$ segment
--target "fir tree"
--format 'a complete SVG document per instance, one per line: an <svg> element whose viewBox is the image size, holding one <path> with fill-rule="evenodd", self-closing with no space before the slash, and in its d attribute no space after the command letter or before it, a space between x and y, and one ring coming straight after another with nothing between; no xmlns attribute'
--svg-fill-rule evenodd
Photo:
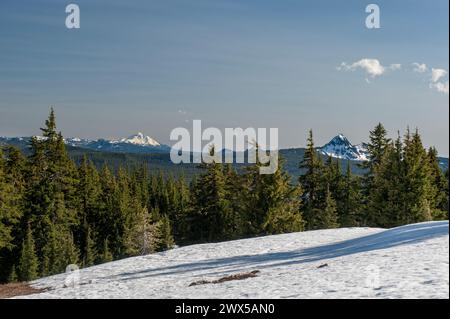
<svg viewBox="0 0 450 319"><path fill-rule="evenodd" d="M190 231L192 235L191 239L203 241L214 241L226 239L228 222L231 214L230 203L226 196L225 183L225 178L223 174L223 169L221 165L212 161L211 163L203 164L202 167L206 169L206 173L202 174L197 180L192 192L192 203L190 216L192 219L192 223ZM214 156L215 149L211 148L211 156Z"/></svg>
<svg viewBox="0 0 450 319"><path fill-rule="evenodd" d="M99 216L97 222L98 226L96 230L98 238L97 238L100 244L99 251L104 251L105 242L108 238L108 245L115 245L121 246L120 241L120 233L119 223L123 222L121 213L119 207L119 199L117 196L120 190L115 177L107 166L103 166L100 175L101 199L100 203ZM108 249L108 252L114 256L114 252Z"/></svg>
<svg viewBox="0 0 450 319"><path fill-rule="evenodd" d="M391 141L387 136L387 132L383 125L380 123L373 129L375 130L370 131L369 137L370 141L367 145L367 149L369 154L369 161L365 162L368 166L370 171L372 171L374 166L378 165L381 161L385 152L386 148L387 148Z"/></svg>
<svg viewBox="0 0 450 319"><path fill-rule="evenodd" d="M125 253L129 256L145 255L153 252L157 249L159 242L157 226L151 222L151 218L146 208L142 208L137 210L133 217L129 222L129 225L126 227L124 237Z"/></svg>
<svg viewBox="0 0 450 319"><path fill-rule="evenodd" d="M441 190L444 195L444 200L441 205L442 205L442 210L447 213L446 214L447 220L449 217L449 175L449 169L447 169L445 173L445 177L444 188Z"/></svg>
<svg viewBox="0 0 450 319"><path fill-rule="evenodd" d="M361 200L359 179L353 176L352 174L350 162L348 162L345 176L343 182L344 186L341 207L339 211L339 224L343 227L353 227L360 226L360 204Z"/></svg>
<svg viewBox="0 0 450 319"><path fill-rule="evenodd" d="M15 265L13 265L9 276L8 277L7 282L10 283L14 283L18 282L19 279L17 274Z"/></svg>
<svg viewBox="0 0 450 319"><path fill-rule="evenodd" d="M404 143L405 144L404 153L405 176L404 183L404 202L406 209L401 219L401 224L406 224L431 220L432 201L433 193L431 182L431 176L430 167L426 151L423 146L418 130L410 137L409 132L406 135Z"/></svg>
<svg viewBox="0 0 450 319"><path fill-rule="evenodd" d="M299 178L300 185L303 191L302 204L302 210L306 223L306 227L308 230L315 229L317 223L315 222L316 214L323 202L324 188L323 178L324 174L324 166L321 159L317 153L314 145L312 129L310 130L307 142L307 147L305 151L303 159L300 164L300 169L304 172Z"/></svg>
<svg viewBox="0 0 450 319"><path fill-rule="evenodd" d="M162 251L167 250L172 248L175 244L172 234L172 229L169 217L166 215L159 220L155 226L156 226L156 230L154 235L156 238L157 245L156 250L158 251Z"/></svg>
<svg viewBox="0 0 450 319"><path fill-rule="evenodd" d="M87 225L86 228L86 235L84 252L83 261L83 266L85 267L89 267L95 264L96 261L98 257L96 245L95 241L93 238L91 229Z"/></svg>
<svg viewBox="0 0 450 319"><path fill-rule="evenodd" d="M324 205L323 209L318 212L319 217L315 219L319 222L315 226L315 228L320 229L328 229L335 228L339 227L338 218L335 200L332 197L332 195L329 189L327 189Z"/></svg>
<svg viewBox="0 0 450 319"><path fill-rule="evenodd" d="M110 251L109 246L109 242L107 238L106 238L103 243L103 246L102 253L100 256L100 263L104 263L109 262L113 260L113 256Z"/></svg>
<svg viewBox="0 0 450 319"><path fill-rule="evenodd" d="M56 132L55 114L52 108L45 127L41 129L44 139L32 139L31 144L30 169L27 176L28 182L25 199L26 203L24 223L31 223L35 237L37 254L45 271L49 257L44 255L48 249L43 249L52 241L50 233L56 229L62 234L70 232L77 226L78 220L77 216L78 200L76 195L77 173L74 162L68 156L61 133ZM55 269L47 270L53 273L62 268L58 265ZM48 266L52 268L56 264Z"/></svg>
<svg viewBox="0 0 450 319"><path fill-rule="evenodd" d="M433 219L448 219L448 195L445 190L448 189L448 179L446 179L445 174L439 166L439 162L437 150L431 146L428 151L427 155L429 166L430 180L430 184L429 201L430 201L433 213Z"/></svg>
<svg viewBox="0 0 450 319"><path fill-rule="evenodd" d="M77 264L79 261L79 251L74 242L73 234L69 232L67 232L64 237L63 248L64 246L63 252L64 250L64 259L63 264L65 270L68 265Z"/></svg>
<svg viewBox="0 0 450 319"><path fill-rule="evenodd" d="M301 202L300 200L302 192L301 187L291 185L291 178L283 169L283 159L280 157L278 164L278 169L274 174L266 175L262 177L264 185L264 192L259 195L265 198L265 217L262 229L265 234L275 234L302 231L304 226L302 216L299 210Z"/></svg>
<svg viewBox="0 0 450 319"><path fill-rule="evenodd" d="M17 203L18 199L14 185L10 180L9 176L7 176L5 169L5 165L3 155L0 149L0 251L3 249L12 249L13 245L12 228L17 223L20 216L20 209Z"/></svg>
<svg viewBox="0 0 450 319"><path fill-rule="evenodd" d="M431 220L432 202L434 192L432 186L432 176L427 153L422 144L418 130L412 135L408 129L402 142L399 137L393 146L387 147L385 153L376 169L375 167L373 182L369 199L369 225L374 226L389 227Z"/></svg>
<svg viewBox="0 0 450 319"><path fill-rule="evenodd" d="M188 236L188 221L187 221L189 210L190 197L189 186L186 182L184 175L182 175L176 182L177 197L176 206L176 212L174 220L172 220L173 224L173 234L174 240L179 241L184 241Z"/></svg>
<svg viewBox="0 0 450 319"><path fill-rule="evenodd" d="M369 209L368 207L369 203L367 201L371 197L370 193L373 188L374 177L375 171L380 164L385 155L387 148L393 143L387 136L387 132L383 125L379 122L373 130L369 132L369 142L367 145L368 157L368 161L363 162L360 166L366 170L364 177L361 181L363 199L362 204L365 208L362 209ZM365 218L369 222L374 222L369 219Z"/></svg>
<svg viewBox="0 0 450 319"><path fill-rule="evenodd" d="M77 188L77 198L78 196L80 206L78 210L79 214L78 218L80 227L79 225L76 234L77 241L82 249L81 250L83 263L88 266L93 265L96 258L97 243L95 241L92 236L92 232L95 232L101 225L101 187L99 174L93 163L84 156L78 170L79 182Z"/></svg>
<svg viewBox="0 0 450 319"><path fill-rule="evenodd" d="M245 177L240 175L236 170L231 164L224 164L223 168L223 172L225 180L225 190L226 196L229 202L229 209L230 207L229 215L227 219L226 238L232 239L241 237L243 234L243 214L246 208L244 201L245 200L246 192L244 189L245 181Z"/></svg>
<svg viewBox="0 0 450 319"><path fill-rule="evenodd" d="M374 227L392 227L400 223L400 217L404 209L403 204L404 199L403 196L404 183L403 178L404 174L403 151L403 145L399 136L395 143L387 147L379 164L374 169L373 179L371 183L371 188L368 196L367 213L364 217L363 222L364 225Z"/></svg>
<svg viewBox="0 0 450 319"><path fill-rule="evenodd" d="M27 167L26 159L16 147L10 146L4 148L4 156L2 156L2 151L0 148L0 283L11 278L12 269L18 268L13 265L18 263L18 256L20 256L22 243L26 232L26 223L21 222L23 218L24 203L24 198L26 183L25 174Z"/></svg>
<svg viewBox="0 0 450 319"><path fill-rule="evenodd" d="M28 226L25 239L22 245L22 250L19 262L19 281L30 281L36 279L38 275L38 260L36 256L35 250L35 246L33 237L30 226Z"/></svg>

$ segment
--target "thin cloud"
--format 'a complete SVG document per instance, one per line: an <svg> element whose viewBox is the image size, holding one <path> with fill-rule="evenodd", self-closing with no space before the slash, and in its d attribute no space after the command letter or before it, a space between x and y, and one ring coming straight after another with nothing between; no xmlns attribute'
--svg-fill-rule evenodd
<svg viewBox="0 0 450 319"><path fill-rule="evenodd" d="M414 66L413 71L419 73L424 73L428 71L428 68L426 64L424 63L421 64L421 63L414 62L413 64L412 62L413 68Z"/></svg>
<svg viewBox="0 0 450 319"><path fill-rule="evenodd" d="M401 68L401 64L391 64L389 68L389 69L394 71L396 70L400 70Z"/></svg>

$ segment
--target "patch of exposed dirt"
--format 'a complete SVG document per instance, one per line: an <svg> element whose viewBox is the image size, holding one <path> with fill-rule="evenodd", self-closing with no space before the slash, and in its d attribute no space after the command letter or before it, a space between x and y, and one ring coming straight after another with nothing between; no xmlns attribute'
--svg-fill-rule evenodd
<svg viewBox="0 0 450 319"><path fill-rule="evenodd" d="M242 280L250 278L257 277L257 274L261 272L258 270L257 270L247 273L242 273L228 276L220 278L220 279L212 281L203 280L191 283L188 287L195 286L209 284L217 284L225 282L238 280Z"/></svg>
<svg viewBox="0 0 450 319"><path fill-rule="evenodd" d="M13 297L33 294L40 293L45 291L45 289L39 289L31 287L28 283L12 283L8 284L0 284L0 299L4 299Z"/></svg>

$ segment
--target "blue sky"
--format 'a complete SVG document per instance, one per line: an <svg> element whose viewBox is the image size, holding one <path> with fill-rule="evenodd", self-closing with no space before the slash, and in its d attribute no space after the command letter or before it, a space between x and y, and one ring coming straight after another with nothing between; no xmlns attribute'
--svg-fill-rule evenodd
<svg viewBox="0 0 450 319"><path fill-rule="evenodd" d="M307 129L314 129L317 145L325 143L338 133L344 133L354 144L367 140L368 130L379 122L383 122L393 136L408 125L421 129L425 144L437 146L441 155L449 155L449 95L431 87L431 68L448 70L448 20L448 0L419 1L415 0L372 1L381 8L381 29L370 30L365 27L365 8L371 1L230 0L106 1L78 0L73 2L79 5L81 12L81 29L69 30L65 28L65 6L71 2L57 0L26 1L22 0L1 0L0 5L0 135L17 136L36 135L52 104L56 108L59 127L65 135L89 138L127 136L140 131L168 144L170 131L179 126L190 128L194 119L202 119L204 127L279 127L281 147L304 146ZM376 59L385 68L383 74L373 77L354 63L363 59ZM424 73L414 72L412 63L424 63L427 67ZM448 75L444 75L438 82L448 86ZM402 64L399 70L391 70L392 64ZM348 68L337 69L344 61Z"/></svg>

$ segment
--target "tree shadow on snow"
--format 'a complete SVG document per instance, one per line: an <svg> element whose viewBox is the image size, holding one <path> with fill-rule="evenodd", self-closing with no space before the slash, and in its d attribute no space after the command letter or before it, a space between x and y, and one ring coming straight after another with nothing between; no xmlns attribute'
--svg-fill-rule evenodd
<svg viewBox="0 0 450 319"><path fill-rule="evenodd" d="M119 274L113 277L122 277L121 280L131 280L148 277L179 274L195 272L213 269L218 271L213 274L223 273L245 269L253 268L262 269L281 266L314 262L348 255L385 249L403 245L416 244L429 239L449 235L448 221L442 222L424 223L404 226L383 231L375 234L343 241L341 242L297 250L282 252L267 253L256 255L247 255L227 257L211 260L207 260L164 267L148 269L141 271ZM207 275L203 273L201 275Z"/></svg>

